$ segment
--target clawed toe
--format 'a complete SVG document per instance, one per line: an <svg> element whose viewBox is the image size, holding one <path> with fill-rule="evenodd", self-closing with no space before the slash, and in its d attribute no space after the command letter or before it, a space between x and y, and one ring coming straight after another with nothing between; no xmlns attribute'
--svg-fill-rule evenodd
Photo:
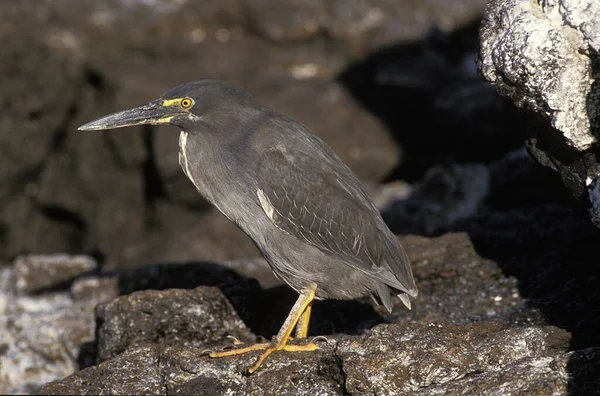
<svg viewBox="0 0 600 396"><path fill-rule="evenodd" d="M310 343L321 342L329 343L329 339L324 336L315 336L317 337L313 337L310 341Z"/></svg>
<svg viewBox="0 0 600 396"><path fill-rule="evenodd" d="M241 345L245 344L244 342L233 336L229 335L226 337L231 340L234 346L235 345Z"/></svg>
<svg viewBox="0 0 600 396"><path fill-rule="evenodd" d="M284 343L272 341L274 342L256 344L241 348L227 347L218 351L210 351L208 355L212 358L217 358L240 355L259 350L263 350L263 353L259 357L256 362L248 371L250 374L257 370L267 357L274 352L279 350L288 352L311 351L318 349L318 346L312 342L302 345L290 345L286 342Z"/></svg>

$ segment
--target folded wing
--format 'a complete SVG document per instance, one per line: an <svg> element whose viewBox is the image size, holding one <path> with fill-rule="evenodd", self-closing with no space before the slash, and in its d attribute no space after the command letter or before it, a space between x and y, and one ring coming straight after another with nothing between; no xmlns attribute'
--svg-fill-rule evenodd
<svg viewBox="0 0 600 396"><path fill-rule="evenodd" d="M297 151L292 152L284 148L273 147L262 154L262 169L277 169L276 173L260 172L258 198L266 214L277 227L289 234L390 286L415 297L417 293L407 256L402 248L388 229L358 181L345 166L333 172L333 164L340 161L330 157L316 159L309 154Z"/></svg>

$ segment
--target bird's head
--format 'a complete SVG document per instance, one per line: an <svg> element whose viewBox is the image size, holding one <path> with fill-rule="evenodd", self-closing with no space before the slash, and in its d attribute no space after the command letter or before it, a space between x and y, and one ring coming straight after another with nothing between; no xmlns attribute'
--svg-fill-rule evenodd
<svg viewBox="0 0 600 396"><path fill-rule="evenodd" d="M78 130L102 130L147 124L158 125L165 124L177 126L184 130L193 130L207 117L222 116L228 114L234 116L240 111L256 108L258 106L247 93L230 84L213 80L204 80L180 85L164 93L160 98L139 106L102 117L79 127Z"/></svg>

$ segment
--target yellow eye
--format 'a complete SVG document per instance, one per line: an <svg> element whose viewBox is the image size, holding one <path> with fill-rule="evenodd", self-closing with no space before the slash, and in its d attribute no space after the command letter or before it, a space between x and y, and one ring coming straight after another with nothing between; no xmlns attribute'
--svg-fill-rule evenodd
<svg viewBox="0 0 600 396"><path fill-rule="evenodd" d="M186 109L192 106L193 102L192 100L193 99L185 98L181 100L181 104L180 102L182 108Z"/></svg>

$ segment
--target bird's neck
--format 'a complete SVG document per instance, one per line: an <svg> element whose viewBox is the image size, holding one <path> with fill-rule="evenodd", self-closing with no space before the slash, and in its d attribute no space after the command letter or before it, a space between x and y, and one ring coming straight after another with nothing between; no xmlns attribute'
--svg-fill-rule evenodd
<svg viewBox="0 0 600 396"><path fill-rule="evenodd" d="M251 184L253 168L248 160L251 148L248 142L248 135L234 123L227 123L228 130L222 130L220 136L215 132L208 133L200 132L188 132L182 131L180 135L180 151L179 156L180 164L184 172L202 196L214 205L227 217L238 224L234 208L253 204L241 198L252 188Z"/></svg>

